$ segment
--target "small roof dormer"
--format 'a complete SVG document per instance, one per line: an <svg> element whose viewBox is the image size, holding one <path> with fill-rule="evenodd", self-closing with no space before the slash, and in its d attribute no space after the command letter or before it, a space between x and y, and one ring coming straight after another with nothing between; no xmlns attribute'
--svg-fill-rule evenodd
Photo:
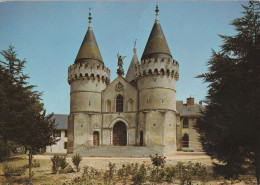
<svg viewBox="0 0 260 185"><path fill-rule="evenodd" d="M97 61L103 63L103 60L97 43L95 38L93 30L91 24L92 17L91 16L91 12L89 12L89 24L87 32L84 38L75 60L75 63L88 61L91 60Z"/></svg>
<svg viewBox="0 0 260 185"><path fill-rule="evenodd" d="M171 52L170 51L165 37L159 21L158 16L159 9L157 3L155 13L156 11L156 18L151 32L149 37L141 59L142 60L153 58L163 57L168 58L172 58Z"/></svg>

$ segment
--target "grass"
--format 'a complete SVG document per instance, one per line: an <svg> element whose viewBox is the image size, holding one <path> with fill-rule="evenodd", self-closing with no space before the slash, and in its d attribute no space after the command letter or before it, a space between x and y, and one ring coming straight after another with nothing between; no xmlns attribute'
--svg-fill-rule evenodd
<svg viewBox="0 0 260 185"><path fill-rule="evenodd" d="M33 167L34 175L32 183L37 185L46 184L63 184L63 183L67 184L72 181L77 177L81 177L83 172L83 171L66 174L52 174L51 168L52 164L50 158L52 156L36 156L34 158L40 162L40 167L34 168ZM80 164L80 167L82 170L84 165L91 166L99 170L107 170L109 161L116 164L116 169L120 168L124 164L135 163L137 162L141 164L145 160L148 164L152 165L149 158L83 158ZM211 169L212 165L212 161L210 158L200 157L202 158L195 157L192 159L185 156L182 158L179 156L170 158L166 158L166 166L174 165L179 161L187 162L190 161L195 162L199 162L207 166L208 169ZM25 175L20 176L12 177L8 179L5 178L2 169L2 163L0 163L0 184L28 184L28 168L26 171ZM19 167L28 164L28 157L25 155L21 155L19 156L15 156L8 159L8 163L15 167ZM240 178L240 181L227 181L228 184L232 183L237 184L256 184L255 177L252 175L245 175ZM226 182L222 177L217 180L212 179L209 184L220 184ZM67 162L74 167L71 158L67 158Z"/></svg>

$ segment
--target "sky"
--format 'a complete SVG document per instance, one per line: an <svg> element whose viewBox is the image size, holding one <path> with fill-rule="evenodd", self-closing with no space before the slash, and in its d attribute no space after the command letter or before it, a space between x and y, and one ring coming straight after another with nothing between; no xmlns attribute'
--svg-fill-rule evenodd
<svg viewBox="0 0 260 185"><path fill-rule="evenodd" d="M73 64L88 27L88 18L89 8L91 8L92 16L92 25L97 42L105 65L109 68L111 72L110 76L111 82L117 77L116 71L117 67L117 52L127 57L124 60L124 69L126 73L133 55L134 42L137 38L137 55L140 60L153 25L155 20L155 1L129 1L125 2L115 1L84 1L72 2L68 1L60 2L30 2L0 2L0 50L6 50L10 44L14 46L19 59L26 59L27 63L24 72L30 76L29 83L37 86L36 90L43 92L42 100L48 113L53 112L57 114L69 114L70 98L70 88L67 81L68 67ZM186 98L190 97L194 97L197 104L200 100L205 100L207 93L207 84L203 83L202 79L194 78L198 75L207 72L207 68L206 64L210 58L212 53L212 49L219 51L222 41L218 34L225 35L235 35L234 27L229 24L234 19L242 16L241 12L244 11L240 4L246 4L246 2L234 1L159 1L159 19L173 58L179 62L179 79L176 86L176 99L186 102Z"/></svg>

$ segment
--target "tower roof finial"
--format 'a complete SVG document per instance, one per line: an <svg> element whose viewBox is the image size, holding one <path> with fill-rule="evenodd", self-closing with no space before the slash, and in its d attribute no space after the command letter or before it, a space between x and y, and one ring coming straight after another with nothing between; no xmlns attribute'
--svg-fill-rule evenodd
<svg viewBox="0 0 260 185"><path fill-rule="evenodd" d="M149 59L154 58L164 58L166 57L172 59L172 56L167 43L160 24L158 17L159 7L158 9L158 4L157 2L155 11L156 15L156 19L155 21L149 37L145 47L145 49L141 58L141 60Z"/></svg>
<svg viewBox="0 0 260 185"><path fill-rule="evenodd" d="M88 16L89 22L89 27L91 27L91 19L92 21L91 12L91 8L89 8L89 18Z"/></svg>
<svg viewBox="0 0 260 185"><path fill-rule="evenodd" d="M75 60L75 64L76 63L84 61L96 60L97 61L103 63L103 60L96 40L94 34L91 24L92 17L91 16L91 11L90 13L91 8L89 8L89 15L88 20L89 18L89 24L86 35L85 36L78 52L78 54Z"/></svg>
<svg viewBox="0 0 260 185"><path fill-rule="evenodd" d="M158 6L158 2L157 2L155 11L156 13L156 20L158 20L158 17L159 13L158 15L159 10Z"/></svg>
<svg viewBox="0 0 260 185"><path fill-rule="evenodd" d="M133 49L134 53L135 55L137 53L137 49L136 44L137 39L135 39L134 50Z"/></svg>

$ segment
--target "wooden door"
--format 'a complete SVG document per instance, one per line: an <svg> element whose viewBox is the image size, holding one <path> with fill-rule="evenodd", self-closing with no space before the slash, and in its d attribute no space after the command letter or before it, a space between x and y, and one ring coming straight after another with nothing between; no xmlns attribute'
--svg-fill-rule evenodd
<svg viewBox="0 0 260 185"><path fill-rule="evenodd" d="M98 131L94 131L93 136L93 146L99 146L99 132Z"/></svg>
<svg viewBox="0 0 260 185"><path fill-rule="evenodd" d="M126 146L127 142L127 134L126 125L122 122L118 122L118 124L117 122L113 128L113 146Z"/></svg>

